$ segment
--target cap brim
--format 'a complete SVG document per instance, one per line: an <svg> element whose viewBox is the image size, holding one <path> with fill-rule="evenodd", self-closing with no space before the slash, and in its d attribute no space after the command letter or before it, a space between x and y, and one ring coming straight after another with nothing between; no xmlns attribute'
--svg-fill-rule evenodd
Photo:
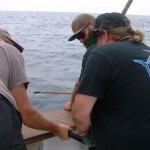
<svg viewBox="0 0 150 150"><path fill-rule="evenodd" d="M79 30L68 39L68 41L72 41L75 40L80 32L84 30L82 29L86 28L84 27Z"/></svg>
<svg viewBox="0 0 150 150"><path fill-rule="evenodd" d="M17 49L21 52L23 52L24 48L20 45L11 39L9 37L9 39Z"/></svg>

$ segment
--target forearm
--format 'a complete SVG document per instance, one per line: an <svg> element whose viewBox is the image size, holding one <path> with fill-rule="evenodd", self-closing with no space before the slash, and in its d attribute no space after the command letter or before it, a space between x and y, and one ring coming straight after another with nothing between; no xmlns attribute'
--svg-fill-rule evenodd
<svg viewBox="0 0 150 150"><path fill-rule="evenodd" d="M71 130L73 130L69 127L61 124L57 124L45 117L39 112L34 108L33 109L32 105L31 105L27 95L26 90L24 86L25 85L20 85L16 87L11 91L11 92L14 97L15 100L17 105L18 111L20 112L23 119L23 123L27 126L32 128L42 130L49 131L58 136L62 139L68 139L68 131Z"/></svg>
<svg viewBox="0 0 150 150"><path fill-rule="evenodd" d="M91 125L90 119L89 118L87 119L82 120L84 119L81 120L80 118L73 118L73 120L77 128L78 132L78 134L82 136L88 133L89 129Z"/></svg>
<svg viewBox="0 0 150 150"><path fill-rule="evenodd" d="M71 101L66 102L64 106L64 109L70 111L72 110L72 106L75 100L76 93L79 85L79 81L76 81L76 82L74 86L71 98Z"/></svg>
<svg viewBox="0 0 150 150"><path fill-rule="evenodd" d="M79 86L79 81L80 80L76 81L72 94L71 101L71 108L75 100L75 95L76 97L77 90Z"/></svg>
<svg viewBox="0 0 150 150"><path fill-rule="evenodd" d="M91 120L91 112L94 105L96 101L96 97L89 96L81 94L77 94L76 96L72 110L73 120L79 131L79 135L81 133L83 135L87 133L90 127L91 123L90 118Z"/></svg>
<svg viewBox="0 0 150 150"><path fill-rule="evenodd" d="M52 122L45 117L35 109L32 107L27 110L25 111L27 112L22 113L23 123L27 126L35 129L44 130L51 131L49 132L55 133L57 131L58 125L59 124L57 124L53 122Z"/></svg>

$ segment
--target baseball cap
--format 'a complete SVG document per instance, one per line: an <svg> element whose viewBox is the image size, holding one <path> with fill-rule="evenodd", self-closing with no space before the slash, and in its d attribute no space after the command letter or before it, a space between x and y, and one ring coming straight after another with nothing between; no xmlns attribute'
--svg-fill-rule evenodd
<svg viewBox="0 0 150 150"><path fill-rule="evenodd" d="M92 35L94 35L94 31L96 35L96 31L100 31L100 32L105 29L105 30L109 30L117 28L125 29L126 30L130 28L131 28L129 19L127 17L120 13L114 12L110 13L105 13L98 16L95 21L94 27L92 31Z"/></svg>
<svg viewBox="0 0 150 150"><path fill-rule="evenodd" d="M13 46L15 46L20 52L24 52L23 51L24 48L12 39L11 35L10 35L6 29L2 28L0 28L0 36L3 37L8 38L6 39L10 40L11 43L12 41Z"/></svg>
<svg viewBox="0 0 150 150"><path fill-rule="evenodd" d="M95 17L89 14L84 13L79 15L72 21L72 25L70 26L72 26L72 30L74 33L68 40L68 41L72 41L77 38L78 34L84 30L87 26L88 25L93 21L95 20Z"/></svg>

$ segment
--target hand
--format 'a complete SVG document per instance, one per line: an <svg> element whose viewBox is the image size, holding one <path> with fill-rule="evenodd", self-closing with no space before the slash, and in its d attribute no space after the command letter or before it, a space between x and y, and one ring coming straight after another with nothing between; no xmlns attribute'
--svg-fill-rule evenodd
<svg viewBox="0 0 150 150"><path fill-rule="evenodd" d="M80 131L82 130L77 129L77 133L81 136L83 136L89 133L87 132L90 130L84 131Z"/></svg>
<svg viewBox="0 0 150 150"><path fill-rule="evenodd" d="M68 126L62 124L58 124L57 131L56 129L54 134L60 138L60 139L65 140L69 139L70 137L68 135L68 131L72 130L70 131L74 130Z"/></svg>
<svg viewBox="0 0 150 150"><path fill-rule="evenodd" d="M72 110L72 106L71 101L67 101L69 102L66 102L64 106L64 110L72 111L70 110Z"/></svg>

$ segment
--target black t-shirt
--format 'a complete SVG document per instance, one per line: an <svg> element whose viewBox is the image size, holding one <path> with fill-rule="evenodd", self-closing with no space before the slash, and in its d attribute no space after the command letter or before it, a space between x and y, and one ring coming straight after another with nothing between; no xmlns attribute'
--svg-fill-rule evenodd
<svg viewBox="0 0 150 150"><path fill-rule="evenodd" d="M91 52L96 46L94 43L92 46L91 44L91 46L87 48L87 50L84 55L83 58L82 62L82 66L80 75L79 80L80 81L83 74L86 63L88 59L89 55Z"/></svg>
<svg viewBox="0 0 150 150"><path fill-rule="evenodd" d="M116 42L95 48L90 54L78 89L78 93L84 94L92 96L97 97L97 100L92 111L91 116L92 128L97 150L150 150L150 48L142 43L136 44L131 42L127 40L123 40L125 41Z"/></svg>

